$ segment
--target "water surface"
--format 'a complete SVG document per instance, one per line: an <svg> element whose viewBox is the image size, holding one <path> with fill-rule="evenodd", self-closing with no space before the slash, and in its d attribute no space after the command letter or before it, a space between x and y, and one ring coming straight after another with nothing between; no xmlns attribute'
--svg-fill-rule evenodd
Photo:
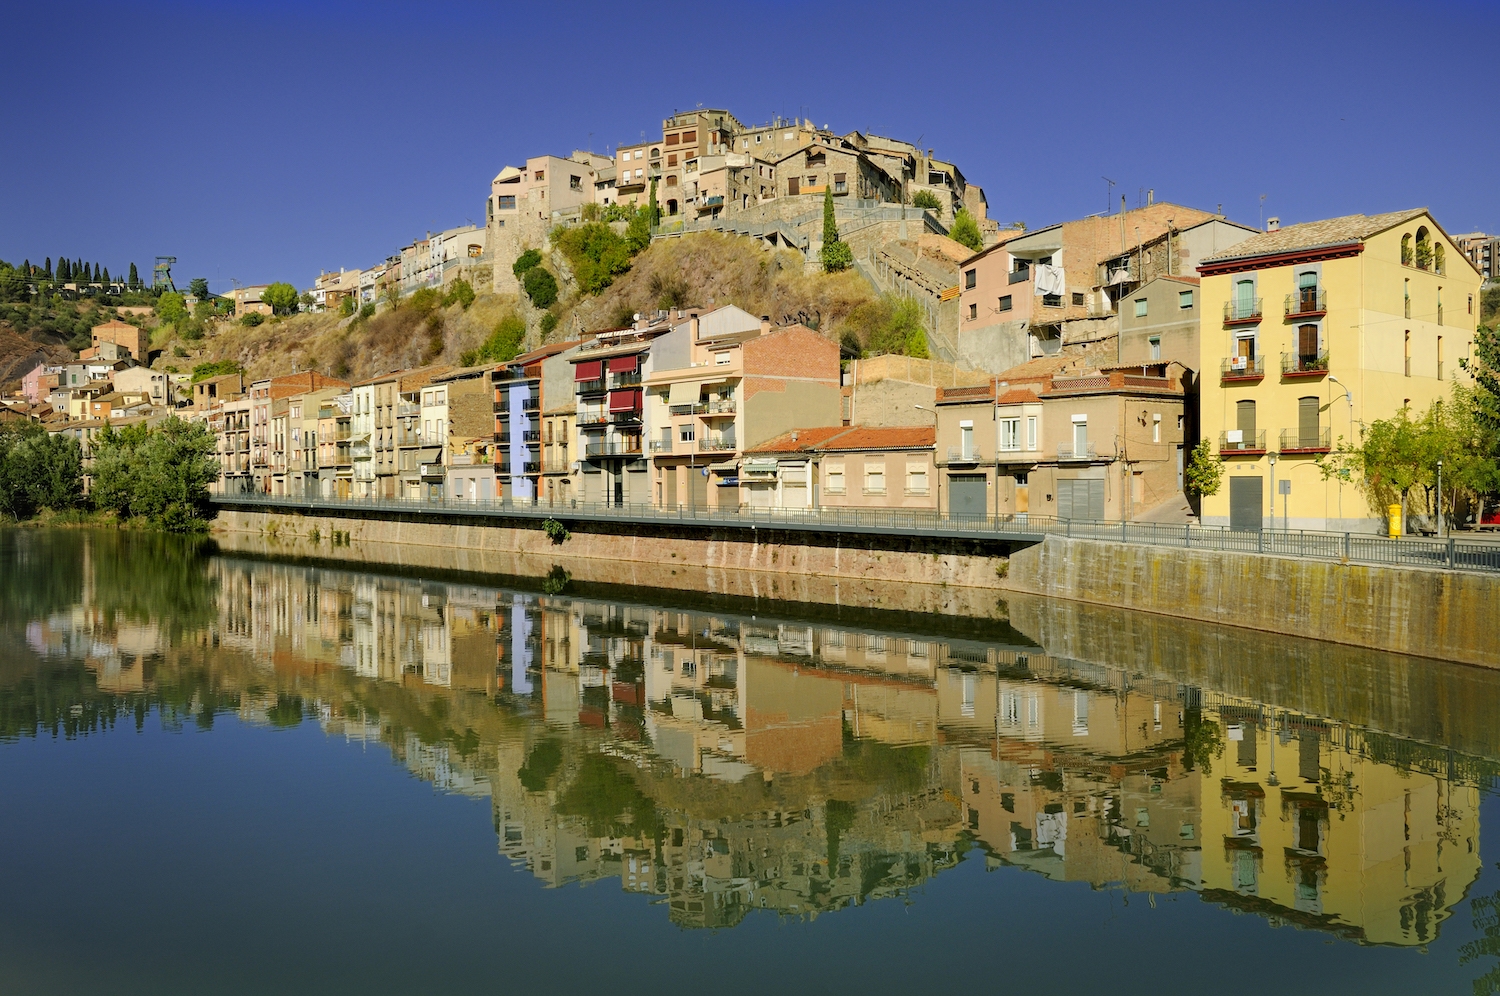
<svg viewBox="0 0 1500 996"><path fill-rule="evenodd" d="M1009 624L688 598L677 593L576 591L560 574L515 588L220 555L210 546L126 533L0 531L0 993L403 992L853 992L1012 991L1170 993L1269 986L1286 993L1500 991L1500 868L1480 829L1499 815L1492 788L1500 756L1500 676L1475 669L1156 620L1145 624L1081 606L1014 605Z"/></svg>

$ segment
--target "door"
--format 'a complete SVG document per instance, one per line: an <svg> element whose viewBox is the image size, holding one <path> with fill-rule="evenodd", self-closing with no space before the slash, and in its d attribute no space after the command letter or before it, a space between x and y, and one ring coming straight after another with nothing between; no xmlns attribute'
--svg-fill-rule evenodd
<svg viewBox="0 0 1500 996"><path fill-rule="evenodd" d="M1263 523L1263 477L1230 477L1230 529L1238 531L1260 531Z"/></svg>
<svg viewBox="0 0 1500 996"><path fill-rule="evenodd" d="M1105 496L1104 491L1104 481L1100 479L1064 480L1056 481L1056 493L1058 508L1057 514L1060 519L1074 519L1100 521L1104 519Z"/></svg>
<svg viewBox="0 0 1500 996"><path fill-rule="evenodd" d="M705 468L697 467L688 468L689 480L690 504L697 508L706 508L708 504L708 481Z"/></svg>
<svg viewBox="0 0 1500 996"><path fill-rule="evenodd" d="M612 488L612 503L618 506L624 504L624 476L622 466L617 460L609 468L607 472Z"/></svg>
<svg viewBox="0 0 1500 996"><path fill-rule="evenodd" d="M669 508L676 507L680 501L678 492L677 475L677 469L674 465L664 468L663 475L663 495L662 504Z"/></svg>
<svg viewBox="0 0 1500 996"><path fill-rule="evenodd" d="M1256 402L1252 400L1241 400L1236 403L1236 427L1241 433L1241 442L1238 447L1230 448L1251 449L1258 449Z"/></svg>
<svg viewBox="0 0 1500 996"><path fill-rule="evenodd" d="M748 487L750 507L754 509L771 509L774 492L774 483L757 483Z"/></svg>
<svg viewBox="0 0 1500 996"><path fill-rule="evenodd" d="M1015 511L1018 513L1025 513L1029 512L1029 486L1027 483L1017 482L1015 489Z"/></svg>
<svg viewBox="0 0 1500 996"><path fill-rule="evenodd" d="M789 177L787 184L789 195L796 195L800 194L800 176Z"/></svg>
<svg viewBox="0 0 1500 996"><path fill-rule="evenodd" d="M1319 412L1319 399L1315 397L1304 397L1299 399L1299 447L1304 448L1313 448L1319 446L1320 441Z"/></svg>
<svg viewBox="0 0 1500 996"><path fill-rule="evenodd" d="M950 476L949 494L950 502L949 515L956 517L968 517L983 516L987 514L987 491L985 475L966 474Z"/></svg>
<svg viewBox="0 0 1500 996"><path fill-rule="evenodd" d="M1311 370L1319 355L1318 326L1311 324L1304 324L1299 327L1298 334L1299 349L1298 347L1298 370Z"/></svg>

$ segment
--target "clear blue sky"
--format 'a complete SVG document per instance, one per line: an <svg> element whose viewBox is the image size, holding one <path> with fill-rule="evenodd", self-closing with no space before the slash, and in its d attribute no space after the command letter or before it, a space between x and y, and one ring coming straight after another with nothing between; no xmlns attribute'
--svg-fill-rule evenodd
<svg viewBox="0 0 1500 996"><path fill-rule="evenodd" d="M1261 204L1285 223L1428 204L1448 231L1500 230L1500 118L1494 87L1500 3L1470 0L1394 3L987 3L911 15L912 4L631 4L318 2L107 4L76 0L61 4L7 4L0 75L0 259L82 256L116 269L173 253L178 281L207 275L214 289L281 278L305 287L322 268L367 266L427 231L483 219L488 182L503 164L589 145L600 152L654 130L673 109L723 105L747 123L801 112L838 130L865 129L930 145L986 189L992 217L1036 226L1104 210L1108 175L1133 205L1141 191L1257 224Z"/></svg>

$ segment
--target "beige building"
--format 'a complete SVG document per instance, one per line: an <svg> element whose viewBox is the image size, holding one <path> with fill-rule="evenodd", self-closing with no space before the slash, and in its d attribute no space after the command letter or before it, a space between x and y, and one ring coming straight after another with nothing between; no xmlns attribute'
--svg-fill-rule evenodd
<svg viewBox="0 0 1500 996"><path fill-rule="evenodd" d="M738 468L742 503L749 508L812 510L831 508L891 508L933 511L937 509L935 431L932 427L873 427L836 425L795 430L746 450Z"/></svg>

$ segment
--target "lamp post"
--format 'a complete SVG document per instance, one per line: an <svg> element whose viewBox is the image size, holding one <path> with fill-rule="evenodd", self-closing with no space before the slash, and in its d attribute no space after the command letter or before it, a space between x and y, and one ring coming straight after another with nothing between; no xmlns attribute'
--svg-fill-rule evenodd
<svg viewBox="0 0 1500 996"><path fill-rule="evenodd" d="M914 403L913 408L934 417L934 448L933 453L934 471L937 471L937 447L938 417L936 411ZM941 498L941 474L935 474L934 489L934 496L937 514L941 515L942 511Z"/></svg>
<svg viewBox="0 0 1500 996"><path fill-rule="evenodd" d="M1269 455L1270 475L1270 518L1271 528L1274 529L1274 503L1276 492L1276 478L1275 474L1277 461L1277 454L1273 453Z"/></svg>
<svg viewBox="0 0 1500 996"><path fill-rule="evenodd" d="M1437 476L1436 480L1437 490L1436 521L1437 535L1440 539L1443 535L1443 512L1441 504L1442 500L1442 467L1443 463L1440 458L1437 462Z"/></svg>

